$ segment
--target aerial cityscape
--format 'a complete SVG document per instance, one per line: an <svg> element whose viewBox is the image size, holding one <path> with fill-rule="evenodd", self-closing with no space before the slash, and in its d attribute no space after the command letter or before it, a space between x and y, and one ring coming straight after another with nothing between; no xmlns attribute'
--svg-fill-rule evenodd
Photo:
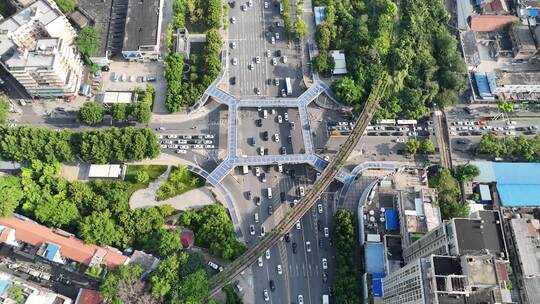
<svg viewBox="0 0 540 304"><path fill-rule="evenodd" d="M11 304L290 304L540 304L540 133L540 0L0 0L0 303Z"/></svg>

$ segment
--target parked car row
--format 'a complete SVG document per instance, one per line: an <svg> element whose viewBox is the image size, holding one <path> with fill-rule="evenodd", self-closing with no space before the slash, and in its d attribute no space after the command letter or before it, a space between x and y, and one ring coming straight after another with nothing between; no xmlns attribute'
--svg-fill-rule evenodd
<svg viewBox="0 0 540 304"><path fill-rule="evenodd" d="M111 78L114 82L119 82L117 81L124 82L154 82L156 81L156 77L151 75L145 76L139 76L122 74L118 74L114 72L113 71Z"/></svg>

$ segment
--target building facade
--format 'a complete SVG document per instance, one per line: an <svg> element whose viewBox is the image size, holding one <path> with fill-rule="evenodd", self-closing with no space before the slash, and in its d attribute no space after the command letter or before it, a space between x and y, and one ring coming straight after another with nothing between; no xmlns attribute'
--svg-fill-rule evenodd
<svg viewBox="0 0 540 304"><path fill-rule="evenodd" d="M40 98L65 97L76 95L80 87L83 67L77 50L73 43L75 39L75 32L64 15L60 11L54 2L50 0L40 0L27 7L8 19L3 20L0 24L0 64L34 97Z"/></svg>

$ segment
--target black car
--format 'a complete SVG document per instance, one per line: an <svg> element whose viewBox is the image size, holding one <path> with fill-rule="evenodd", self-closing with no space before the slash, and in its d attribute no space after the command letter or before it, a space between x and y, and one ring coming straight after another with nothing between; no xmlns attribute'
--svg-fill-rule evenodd
<svg viewBox="0 0 540 304"><path fill-rule="evenodd" d="M323 277L322 275L323 281L324 282L326 283L328 279L328 276L326 272L323 272Z"/></svg>
<svg viewBox="0 0 540 304"><path fill-rule="evenodd" d="M273 291L275 290L275 285L273 280L270 280L269 283L270 290Z"/></svg>
<svg viewBox="0 0 540 304"><path fill-rule="evenodd" d="M268 141L268 131L264 131L263 133L262 131L262 137L264 141Z"/></svg>
<svg viewBox="0 0 540 304"><path fill-rule="evenodd" d="M287 138L289 144L292 144L292 137L290 134Z"/></svg>
<svg viewBox="0 0 540 304"><path fill-rule="evenodd" d="M481 136L482 134L482 132L478 131L473 131L470 133L474 136Z"/></svg>
<svg viewBox="0 0 540 304"><path fill-rule="evenodd" d="M252 192L250 191L246 191L245 194L247 199L250 200L252 196Z"/></svg>
<svg viewBox="0 0 540 304"><path fill-rule="evenodd" d="M282 53L281 54L281 50L277 50L276 52L276 56L279 57L281 57Z"/></svg>
<svg viewBox="0 0 540 304"><path fill-rule="evenodd" d="M323 248L324 246L323 239L319 239L318 244L319 248Z"/></svg>
<svg viewBox="0 0 540 304"><path fill-rule="evenodd" d="M526 131L523 133L526 135L535 135L536 133L536 131L530 130Z"/></svg>
<svg viewBox="0 0 540 304"><path fill-rule="evenodd" d="M332 247L333 246L333 242L332 238L329 238L329 245Z"/></svg>
<svg viewBox="0 0 540 304"><path fill-rule="evenodd" d="M232 76L234 77L230 77L229 81L231 85L235 85L236 83L236 77Z"/></svg>
<svg viewBox="0 0 540 304"><path fill-rule="evenodd" d="M318 231L322 231L322 224L321 220L317 220L317 227Z"/></svg>
<svg viewBox="0 0 540 304"><path fill-rule="evenodd" d="M293 178L294 180L295 176L295 171L296 170L292 169L291 168L290 173L291 178Z"/></svg>
<svg viewBox="0 0 540 304"><path fill-rule="evenodd" d="M284 192L281 192L280 194L280 198L283 203L286 199L286 196Z"/></svg>
<svg viewBox="0 0 540 304"><path fill-rule="evenodd" d="M109 66L102 66L101 69L101 71L106 72L110 71L110 70Z"/></svg>
<svg viewBox="0 0 540 304"><path fill-rule="evenodd" d="M260 205L260 197L256 196L255 196L253 200L256 205Z"/></svg>
<svg viewBox="0 0 540 304"><path fill-rule="evenodd" d="M273 209L272 205L269 205L268 208L268 214L271 215L273 214Z"/></svg>
<svg viewBox="0 0 540 304"><path fill-rule="evenodd" d="M290 242L290 233L286 233L285 236L285 240L286 242Z"/></svg>
<svg viewBox="0 0 540 304"><path fill-rule="evenodd" d="M392 136L403 136L403 132L392 132L392 134L391 132Z"/></svg>
<svg viewBox="0 0 540 304"><path fill-rule="evenodd" d="M257 127L262 127L262 119L259 119L255 120L255 123Z"/></svg>
<svg viewBox="0 0 540 304"><path fill-rule="evenodd" d="M286 148L285 147L281 147L280 149L280 153L283 155L286 155L287 153Z"/></svg>
<svg viewBox="0 0 540 304"><path fill-rule="evenodd" d="M235 6L235 1L229 1L228 3L230 7L230 8L234 8Z"/></svg>
<svg viewBox="0 0 540 304"><path fill-rule="evenodd" d="M296 254L297 252L297 246L296 242L293 242L292 245L293 253Z"/></svg>
<svg viewBox="0 0 540 304"><path fill-rule="evenodd" d="M374 132L368 132L367 135L370 136L378 136L378 133Z"/></svg>
<svg viewBox="0 0 540 304"><path fill-rule="evenodd" d="M382 132L378 135L383 136L388 136L391 134L388 132Z"/></svg>
<svg viewBox="0 0 540 304"><path fill-rule="evenodd" d="M267 147L266 149L265 147L264 152L265 155L269 155L268 151L269 152L268 148Z"/></svg>
<svg viewBox="0 0 540 304"><path fill-rule="evenodd" d="M470 142L470 140L466 139L459 139L455 141L459 144L469 144Z"/></svg>
<svg viewBox="0 0 540 304"><path fill-rule="evenodd" d="M471 135L470 132L460 132L459 135L462 136L470 136Z"/></svg>

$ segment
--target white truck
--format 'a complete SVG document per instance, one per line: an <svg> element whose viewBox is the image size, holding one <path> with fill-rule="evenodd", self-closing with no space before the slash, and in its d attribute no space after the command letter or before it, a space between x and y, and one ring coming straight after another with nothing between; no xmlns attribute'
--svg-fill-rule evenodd
<svg viewBox="0 0 540 304"><path fill-rule="evenodd" d="M329 304L329 296L325 294L323 294L322 297L322 304Z"/></svg>
<svg viewBox="0 0 540 304"><path fill-rule="evenodd" d="M291 79L290 77L286 77L285 79L286 89L287 95L292 95L292 90Z"/></svg>

